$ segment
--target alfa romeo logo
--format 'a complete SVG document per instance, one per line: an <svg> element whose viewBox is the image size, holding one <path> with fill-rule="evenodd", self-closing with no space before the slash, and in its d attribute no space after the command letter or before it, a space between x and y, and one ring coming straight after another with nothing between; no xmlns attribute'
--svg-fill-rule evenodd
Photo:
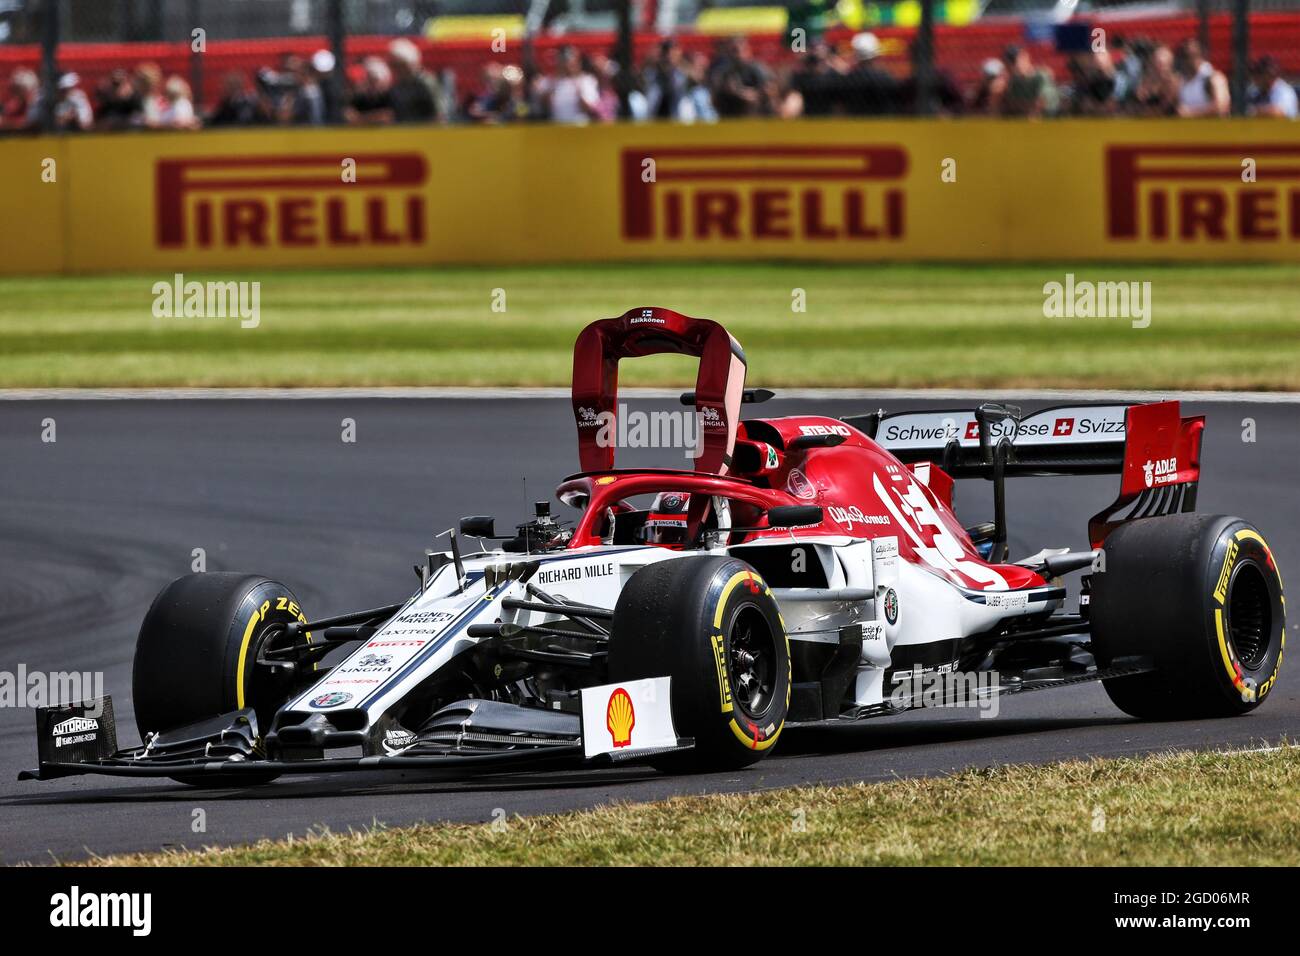
<svg viewBox="0 0 1300 956"><path fill-rule="evenodd" d="M346 692L337 691L324 693L314 698L310 702L310 706L316 709L326 709L342 705L352 700L354 695Z"/></svg>
<svg viewBox="0 0 1300 956"><path fill-rule="evenodd" d="M891 625L896 624L898 617L898 612L899 608L897 595L894 589L890 588L886 592L884 596L883 603L884 611L887 622Z"/></svg>

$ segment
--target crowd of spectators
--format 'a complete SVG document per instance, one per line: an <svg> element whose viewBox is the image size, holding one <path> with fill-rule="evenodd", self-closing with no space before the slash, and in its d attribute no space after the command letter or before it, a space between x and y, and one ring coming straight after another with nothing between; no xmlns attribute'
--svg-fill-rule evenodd
<svg viewBox="0 0 1300 956"><path fill-rule="evenodd" d="M201 110L183 76L167 76L152 62L113 71L89 92L76 72L59 75L52 121L59 130L180 129L260 125L321 125L334 116L351 125L448 122L493 123L544 121L571 124L660 119L709 122L728 117L880 116L918 113L922 86L915 56L903 71L883 65L881 41L872 33L859 33L840 48L819 39L787 65L775 66L756 58L746 37L720 39L709 56L666 38L638 69L625 71L610 57L561 47L549 69L493 62L484 67L475 88L460 93L451 70L436 75L425 67L419 46L406 38L392 41L385 56L371 56L345 67L341 89L332 82L336 60L327 49L308 57L285 55L276 67L263 67L250 77L236 71L222 77L220 98ZM1040 63L1026 47L1012 46L982 64L977 82L964 89L942 65L929 71L930 111L937 113L1019 117L1080 116L1227 116L1232 106L1227 76L1207 59L1196 40L1187 39L1174 48L1162 42L1115 37L1109 48L1069 54L1062 77ZM1247 114L1297 119L1297 92L1267 55L1250 63ZM33 70L17 69L8 78L0 105L0 130L37 128L44 114L41 83Z"/></svg>
<svg viewBox="0 0 1300 956"><path fill-rule="evenodd" d="M1055 115L1096 116L1120 115L1181 117L1230 116L1232 108L1228 77L1207 59L1197 41L1189 38L1171 49L1167 44L1140 39L1128 42L1118 37L1109 51L1072 53L1066 62L1067 75L1059 80L1048 69L1035 65L1027 50L1009 47L1001 59L983 63L981 79L969 106L974 112L992 115L1037 117ZM1277 62L1267 55L1250 63L1246 114L1297 119L1297 91L1281 76Z"/></svg>

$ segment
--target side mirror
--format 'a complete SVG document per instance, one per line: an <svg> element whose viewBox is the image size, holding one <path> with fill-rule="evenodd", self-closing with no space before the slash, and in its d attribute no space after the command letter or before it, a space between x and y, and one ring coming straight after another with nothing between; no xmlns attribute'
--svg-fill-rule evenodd
<svg viewBox="0 0 1300 956"><path fill-rule="evenodd" d="M460 519L459 530L462 535L470 537L487 538L494 537L494 518L490 516L467 516Z"/></svg>
<svg viewBox="0 0 1300 956"><path fill-rule="evenodd" d="M822 523L823 517L823 509L818 506L791 505L787 506L777 506L766 512L769 527L786 528Z"/></svg>

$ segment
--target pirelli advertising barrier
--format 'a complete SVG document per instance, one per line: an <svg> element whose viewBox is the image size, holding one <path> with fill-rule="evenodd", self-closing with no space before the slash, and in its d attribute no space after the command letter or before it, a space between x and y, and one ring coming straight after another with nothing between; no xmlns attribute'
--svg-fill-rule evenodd
<svg viewBox="0 0 1300 956"><path fill-rule="evenodd" d="M965 260L1294 260L1300 257L1300 125L1268 121L1065 121L1034 123L972 120L959 122L739 121L710 126L630 125L584 128L544 126L303 131L283 130L0 140L0 186L6 228L0 231L0 271L11 273L186 270L294 266L684 259Z"/></svg>

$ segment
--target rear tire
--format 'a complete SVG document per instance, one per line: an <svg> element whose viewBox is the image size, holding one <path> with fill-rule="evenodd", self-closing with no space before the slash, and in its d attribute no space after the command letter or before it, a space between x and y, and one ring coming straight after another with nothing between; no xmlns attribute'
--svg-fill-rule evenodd
<svg viewBox="0 0 1300 956"><path fill-rule="evenodd" d="M259 733L264 731L287 697L286 688L261 678L253 666L263 642L279 629L271 626L308 620L290 589L260 575L225 572L207 572L179 577L161 591L147 613L138 635L133 668L133 702L137 726L142 738L246 707L256 710ZM177 776L177 781L198 786L252 785L269 781L277 775Z"/></svg>
<svg viewBox="0 0 1300 956"><path fill-rule="evenodd" d="M709 556L662 560L638 570L624 587L615 608L608 662L611 682L671 676L672 714L678 734L695 738L695 749L653 761L664 770L730 770L753 764L770 752L784 727L791 689L791 665L788 639L775 599L759 574L739 559Z"/></svg>
<svg viewBox="0 0 1300 956"><path fill-rule="evenodd" d="M1154 659L1154 672L1103 680L1111 700L1124 712L1143 719L1164 720L1235 716L1254 710L1276 686L1285 644L1285 615L1281 579L1267 543L1252 525L1236 517L1190 514L1136 520L1112 530L1104 545L1104 570L1091 577L1090 612L1094 652L1099 666L1106 667L1119 658L1145 655Z"/></svg>

